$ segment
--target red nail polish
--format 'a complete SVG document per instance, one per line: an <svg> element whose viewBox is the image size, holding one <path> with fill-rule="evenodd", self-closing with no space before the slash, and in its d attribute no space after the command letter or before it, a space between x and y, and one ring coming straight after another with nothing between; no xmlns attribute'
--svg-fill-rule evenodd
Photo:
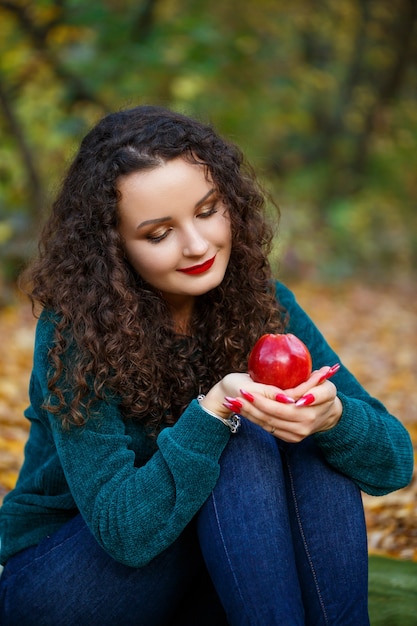
<svg viewBox="0 0 417 626"><path fill-rule="evenodd" d="M295 403L295 400L292 398L284 394L280 393L278 393L277 395L276 393L275 400L277 401L286 404L291 404Z"/></svg>
<svg viewBox="0 0 417 626"><path fill-rule="evenodd" d="M246 391L242 389L240 389L240 393L244 399L245 397L245 399L250 402L254 402L254 397L251 393Z"/></svg>
<svg viewBox="0 0 417 626"><path fill-rule="evenodd" d="M225 400L229 407L226 407L236 412L239 412L242 408L242 403L238 400L234 398L229 397L225 397Z"/></svg>
<svg viewBox="0 0 417 626"><path fill-rule="evenodd" d="M320 384L325 381L328 377L329 372L330 370L329 371L325 373L325 374L320 377L317 383L318 384Z"/></svg>
<svg viewBox="0 0 417 626"><path fill-rule="evenodd" d="M329 370L319 379L317 384L319 384L330 378L332 376L340 369L340 365L341 364L337 363L336 364L329 368Z"/></svg>
<svg viewBox="0 0 417 626"><path fill-rule="evenodd" d="M327 375L328 378L334 374L339 370L341 366L340 363L337 363L333 365L328 372Z"/></svg>
<svg viewBox="0 0 417 626"><path fill-rule="evenodd" d="M297 406L306 406L310 405L315 402L315 397L313 394L309 393L304 396L298 400L295 404Z"/></svg>

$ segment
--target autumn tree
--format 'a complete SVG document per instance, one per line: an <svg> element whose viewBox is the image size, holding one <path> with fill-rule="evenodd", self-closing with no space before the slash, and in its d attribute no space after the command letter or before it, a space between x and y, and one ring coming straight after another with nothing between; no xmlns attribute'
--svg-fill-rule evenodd
<svg viewBox="0 0 417 626"><path fill-rule="evenodd" d="M77 0L0 0L0 126L2 138L0 152L0 252L12 273L33 248L33 236L68 161L82 135L105 111L142 102L162 103L209 120L244 149L283 208L282 236L279 251L287 271L346 275L360 268L396 268L411 272L416 265L416 180L417 109L416 42L417 0L300 0L296 2L233 0L217 4L187 0L92 0L86 4Z"/></svg>

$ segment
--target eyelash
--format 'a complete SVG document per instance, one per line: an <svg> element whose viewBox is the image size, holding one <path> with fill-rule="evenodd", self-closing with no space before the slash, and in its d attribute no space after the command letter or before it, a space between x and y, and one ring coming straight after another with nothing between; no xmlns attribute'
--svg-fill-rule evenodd
<svg viewBox="0 0 417 626"><path fill-rule="evenodd" d="M166 231L161 235L155 235L157 236L151 235L147 235L147 239L150 243L154 244L158 243L164 239L165 239L171 229L169 229Z"/></svg>
<svg viewBox="0 0 417 626"><path fill-rule="evenodd" d="M160 235L155 235L149 234L147 237L148 241L153 244L156 244L165 239L168 235L172 228L169 228ZM217 203L212 205L209 209L198 214L196 217L200 218L205 219L210 217L218 212Z"/></svg>

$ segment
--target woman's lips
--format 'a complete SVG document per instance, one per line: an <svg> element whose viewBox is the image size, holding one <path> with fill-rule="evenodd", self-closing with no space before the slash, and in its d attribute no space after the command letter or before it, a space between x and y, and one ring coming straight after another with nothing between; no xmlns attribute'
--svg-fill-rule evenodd
<svg viewBox="0 0 417 626"><path fill-rule="evenodd" d="M180 272L188 274L198 274L203 273L205 272L211 268L215 260L215 256L212 257L212 258L201 264L193 266L187 268L179 269Z"/></svg>

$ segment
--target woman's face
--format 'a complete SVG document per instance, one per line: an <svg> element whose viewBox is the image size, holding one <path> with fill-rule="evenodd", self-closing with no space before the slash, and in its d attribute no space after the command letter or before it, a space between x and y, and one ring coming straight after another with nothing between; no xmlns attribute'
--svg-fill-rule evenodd
<svg viewBox="0 0 417 626"><path fill-rule="evenodd" d="M194 298L218 286L223 279L231 254L231 228L228 210L222 202L213 183L206 179L203 166L177 158L150 170L126 175L119 179L118 186L121 196L119 203L120 223L119 230L124 240L126 254L132 266L144 280L160 291L173 309L191 309Z"/></svg>

